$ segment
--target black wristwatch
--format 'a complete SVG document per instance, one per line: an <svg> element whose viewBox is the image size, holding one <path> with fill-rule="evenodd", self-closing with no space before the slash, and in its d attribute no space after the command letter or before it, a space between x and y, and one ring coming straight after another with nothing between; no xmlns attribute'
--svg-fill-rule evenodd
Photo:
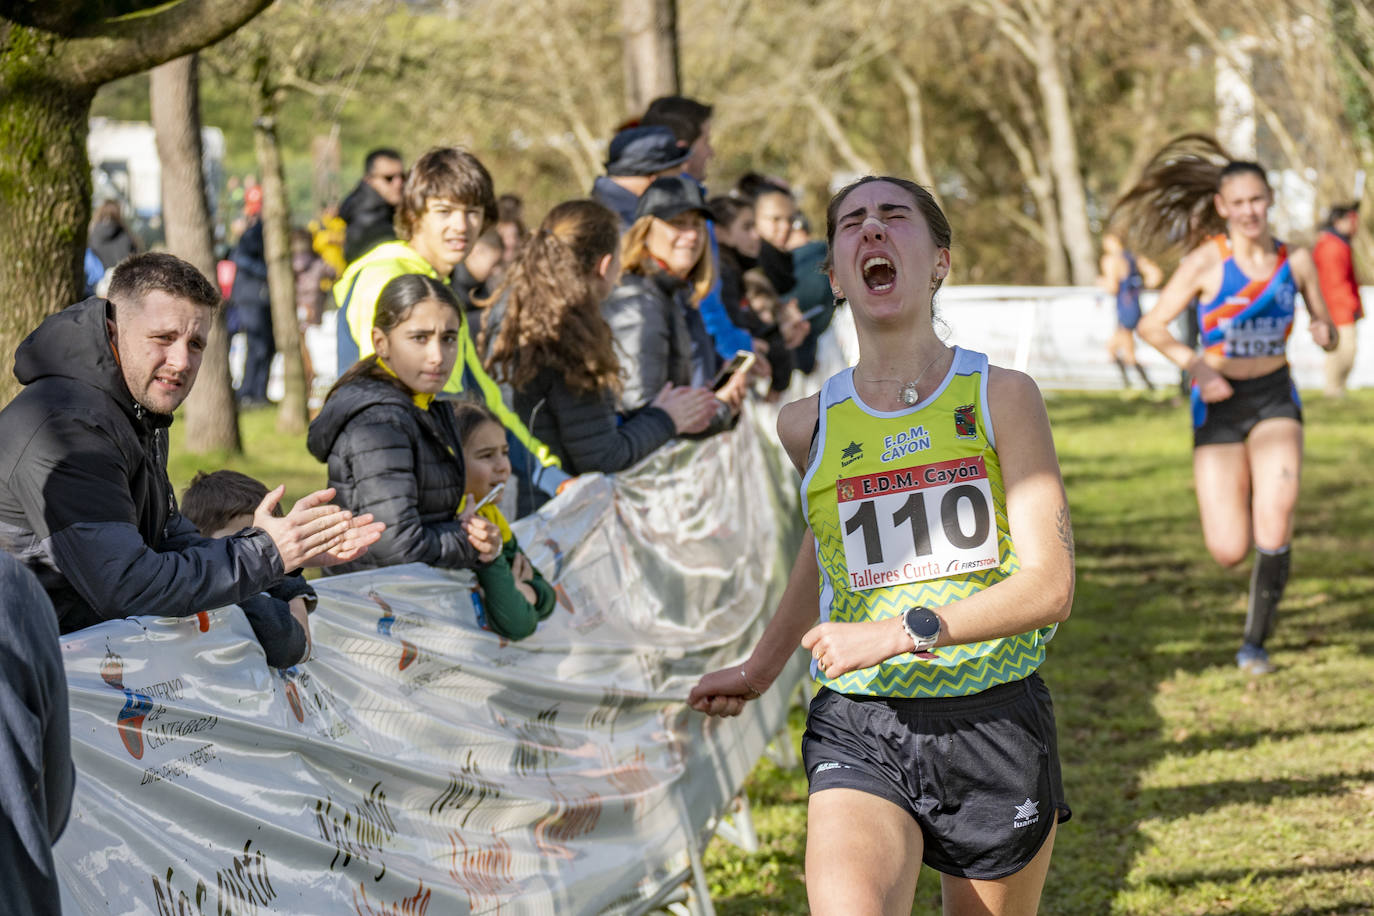
<svg viewBox="0 0 1374 916"><path fill-rule="evenodd" d="M924 607L914 607L907 610L902 617L903 628L914 644L911 652L920 653L933 648L941 633L941 620L931 609Z"/></svg>

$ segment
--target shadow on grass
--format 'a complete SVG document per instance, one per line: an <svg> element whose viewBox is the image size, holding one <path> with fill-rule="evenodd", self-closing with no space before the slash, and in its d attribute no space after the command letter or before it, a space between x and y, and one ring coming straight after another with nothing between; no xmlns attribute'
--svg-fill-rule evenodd
<svg viewBox="0 0 1374 916"><path fill-rule="evenodd" d="M1229 751L1250 749L1265 741L1280 742L1320 735L1337 735L1363 732L1369 724L1362 722L1319 725L1303 728L1260 731L1214 731L1190 736L1184 739L1167 743L1169 754L1191 756L1206 751L1224 750Z"/></svg>
<svg viewBox="0 0 1374 916"><path fill-rule="evenodd" d="M1238 868L1182 872L1166 877L1149 877L1144 883L1154 886L1174 890L1209 882L1234 882L1243 880L1258 881L1269 879L1283 879L1300 878L1316 874L1350 874L1374 870L1374 858L1340 863L1301 865L1284 868L1256 869ZM1347 910L1306 910L1298 912L1346 912Z"/></svg>
<svg viewBox="0 0 1374 916"><path fill-rule="evenodd" d="M1178 819L1209 811L1219 806L1245 804L1264 805L1279 799L1325 798L1345 794L1348 783L1374 780L1374 769L1326 775L1310 779L1287 779L1264 780L1257 779L1225 780L1187 786L1175 786L1141 791L1135 798L1141 813L1160 820Z"/></svg>

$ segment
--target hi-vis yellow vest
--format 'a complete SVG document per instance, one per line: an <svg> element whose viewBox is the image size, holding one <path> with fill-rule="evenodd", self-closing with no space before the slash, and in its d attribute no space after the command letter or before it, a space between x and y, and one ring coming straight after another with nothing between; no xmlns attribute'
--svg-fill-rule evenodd
<svg viewBox="0 0 1374 916"><path fill-rule="evenodd" d="M1008 528L1001 470L987 408L988 361L986 355L957 348L951 369L936 391L911 408L889 412L863 405L854 388L852 368L828 378L820 393L818 434L802 485L805 513L815 538L820 575L820 614L822 621L849 622L894 618L915 605L941 609L945 620L958 619L958 601L1006 578L1020 568ZM1009 637L940 648L920 656L905 652L878 665L829 679L812 664L812 674L820 685L842 693L913 698L963 696L1026 677L1040 667L1054 626Z"/></svg>

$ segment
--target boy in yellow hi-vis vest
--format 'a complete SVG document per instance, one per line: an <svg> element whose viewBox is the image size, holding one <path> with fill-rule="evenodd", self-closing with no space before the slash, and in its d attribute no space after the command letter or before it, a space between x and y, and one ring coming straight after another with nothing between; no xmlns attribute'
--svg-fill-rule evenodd
<svg viewBox="0 0 1374 916"><path fill-rule="evenodd" d="M432 149L417 160L406 180L396 219L399 240L380 244L351 264L333 288L338 310L338 372L372 352L371 331L377 297L388 281L403 274L420 274L448 282L455 267L462 261L486 225L496 221L494 189L490 175L478 159L466 151L450 147ZM512 466L537 488L551 496L569 478L554 455L530 433L523 422L505 406L499 387L485 372L470 333L463 329L457 363L443 391L450 394L469 390L477 392L508 430L512 451Z"/></svg>

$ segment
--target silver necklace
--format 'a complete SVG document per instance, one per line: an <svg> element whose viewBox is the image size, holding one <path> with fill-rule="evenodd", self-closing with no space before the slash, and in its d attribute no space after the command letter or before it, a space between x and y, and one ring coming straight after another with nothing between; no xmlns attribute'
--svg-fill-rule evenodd
<svg viewBox="0 0 1374 916"><path fill-rule="evenodd" d="M923 368L919 374L912 380L902 385L899 394L900 400L908 406L913 406L919 402L920 398L918 385L927 371L947 352L947 348L942 348ZM860 377L862 381L874 384L885 382L902 382L900 378L872 378Z"/></svg>

